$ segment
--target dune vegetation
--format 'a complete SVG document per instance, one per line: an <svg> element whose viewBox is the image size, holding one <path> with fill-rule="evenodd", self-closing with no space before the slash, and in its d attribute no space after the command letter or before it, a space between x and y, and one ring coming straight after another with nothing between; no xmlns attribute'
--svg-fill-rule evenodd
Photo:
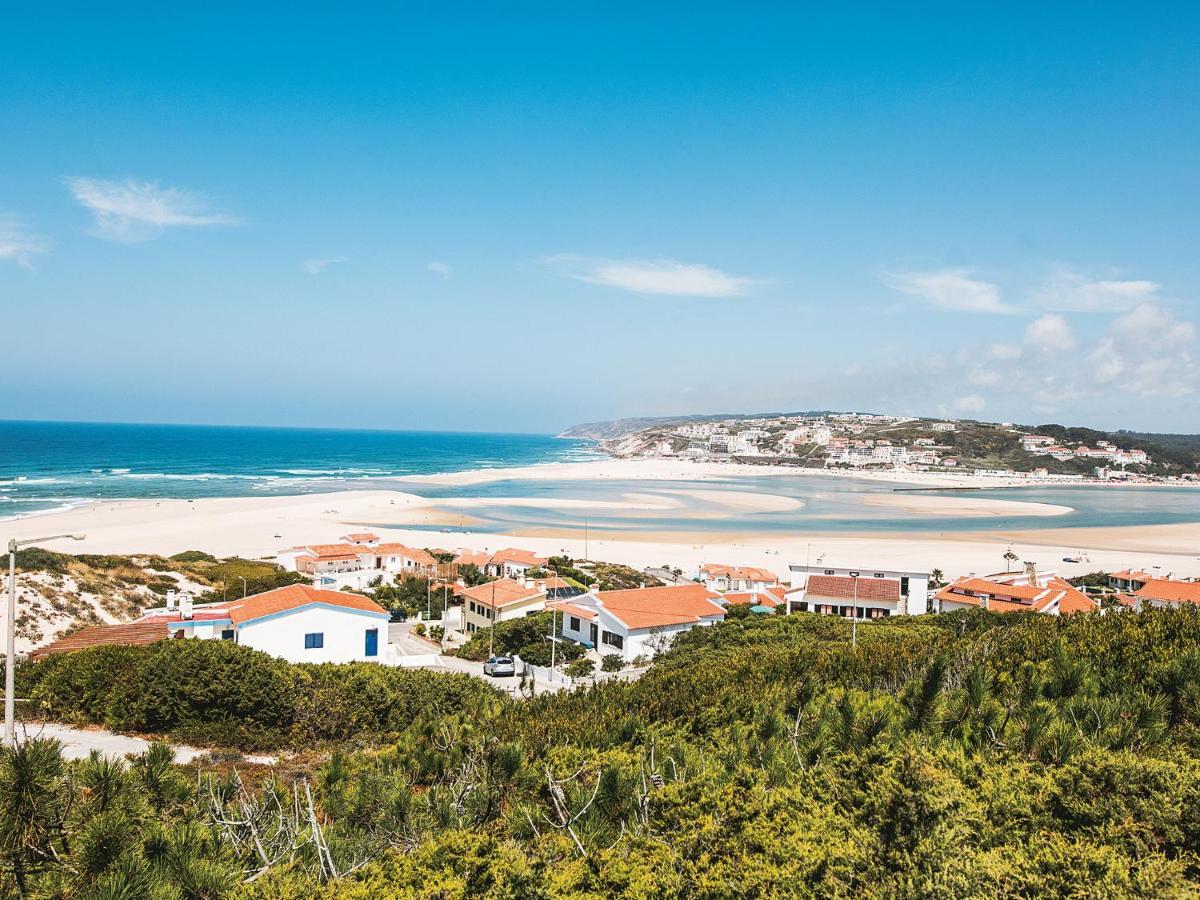
<svg viewBox="0 0 1200 900"><path fill-rule="evenodd" d="M742 618L687 634L640 679L522 701L434 673L392 673L370 666L293 666L229 645L199 652L183 641L139 649L117 662L90 650L20 669L21 681L49 712L165 733L239 721L253 734L301 754L273 771L209 762L184 770L165 764L160 750L151 761L63 763L51 745L36 741L0 758L0 844L7 890L32 897L609 897L852 896L870 897L1179 896L1200 892L1200 614L1186 610L1073 617L971 613L860 625L854 649L845 623L811 615ZM185 681L176 688L153 687L166 674ZM204 681L212 685L202 704L191 697Z"/></svg>

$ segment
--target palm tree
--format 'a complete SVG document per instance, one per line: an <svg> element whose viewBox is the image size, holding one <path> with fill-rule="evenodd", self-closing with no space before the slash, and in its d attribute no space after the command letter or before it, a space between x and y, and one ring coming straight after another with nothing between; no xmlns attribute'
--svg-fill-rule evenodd
<svg viewBox="0 0 1200 900"><path fill-rule="evenodd" d="M1010 546L1003 555L1003 559L1005 560L1005 572L1007 573L1011 571L1011 566L1013 562L1017 561L1019 557L1013 551Z"/></svg>

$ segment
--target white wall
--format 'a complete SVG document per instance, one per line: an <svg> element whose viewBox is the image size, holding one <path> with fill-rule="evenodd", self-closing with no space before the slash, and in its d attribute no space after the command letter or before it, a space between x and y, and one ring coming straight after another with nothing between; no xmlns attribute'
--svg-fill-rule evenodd
<svg viewBox="0 0 1200 900"><path fill-rule="evenodd" d="M381 661L387 644L387 616L321 606L311 606L244 624L238 628L238 642L292 662L328 662ZM365 634L368 629L378 629L378 657L365 657ZM319 649L305 649L305 634L319 632L324 633L324 647Z"/></svg>

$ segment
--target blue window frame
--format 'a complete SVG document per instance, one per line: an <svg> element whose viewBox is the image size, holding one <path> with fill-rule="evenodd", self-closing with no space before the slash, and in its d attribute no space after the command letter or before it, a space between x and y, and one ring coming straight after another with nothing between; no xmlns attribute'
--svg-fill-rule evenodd
<svg viewBox="0 0 1200 900"><path fill-rule="evenodd" d="M307 633L304 637L304 645L305 649L316 649L323 648L323 633Z"/></svg>

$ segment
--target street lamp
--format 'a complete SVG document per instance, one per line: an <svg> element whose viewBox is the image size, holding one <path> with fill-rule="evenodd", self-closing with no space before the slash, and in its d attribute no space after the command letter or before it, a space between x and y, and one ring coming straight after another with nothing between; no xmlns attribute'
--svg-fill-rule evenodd
<svg viewBox="0 0 1200 900"><path fill-rule="evenodd" d="M853 589L852 624L852 649L856 647L856 637L858 613L857 604L857 584L859 572L849 572L852 579Z"/></svg>
<svg viewBox="0 0 1200 900"><path fill-rule="evenodd" d="M84 540L85 534L60 534L41 538L22 540L10 539L8 546L9 552L9 601L6 616L5 698L5 721L4 744L9 748L15 747L15 662L16 582L15 563L17 551L21 548L60 539Z"/></svg>
<svg viewBox="0 0 1200 900"><path fill-rule="evenodd" d="M243 581L243 599L246 599L247 595L248 586L247 579L243 576L236 576Z"/></svg>

